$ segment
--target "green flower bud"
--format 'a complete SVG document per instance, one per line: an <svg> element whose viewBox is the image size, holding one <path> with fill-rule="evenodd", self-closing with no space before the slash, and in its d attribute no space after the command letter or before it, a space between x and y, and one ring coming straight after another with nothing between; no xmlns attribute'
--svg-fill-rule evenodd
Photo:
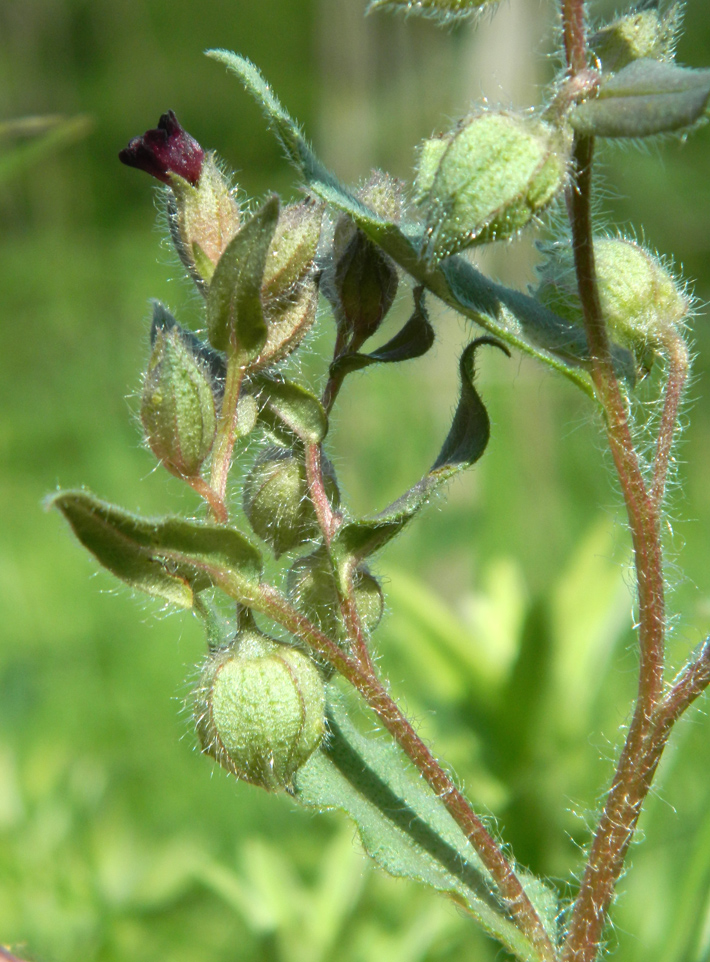
<svg viewBox="0 0 710 962"><path fill-rule="evenodd" d="M400 223L404 208L405 191L404 183L385 172L376 169L371 171L368 181L356 191L356 195L364 204L384 220L394 223Z"/></svg>
<svg viewBox="0 0 710 962"><path fill-rule="evenodd" d="M691 310L690 298L659 259L633 241L621 238L597 237L594 241L595 264L601 309L611 338L632 351L642 371L649 371L657 354L662 351L668 338L677 336L678 329ZM549 259L540 269L541 283L536 293L537 299L564 318L578 324L583 324L583 314L577 291L573 255L569 244L558 244L548 249Z"/></svg>
<svg viewBox="0 0 710 962"><path fill-rule="evenodd" d="M268 253L262 285L262 298L266 304L274 298L278 298L292 294L295 286L311 273L320 236L323 213L323 205L310 200L288 206L281 211L273 238Z"/></svg>
<svg viewBox="0 0 710 962"><path fill-rule="evenodd" d="M141 417L146 440L154 453L169 470L180 476L189 478L196 477L212 449L217 423L213 384L206 367L183 339L179 326L161 327L154 325L154 344L142 391Z"/></svg>
<svg viewBox="0 0 710 962"><path fill-rule="evenodd" d="M225 248L240 228L240 211L232 189L217 165L214 153L207 153L204 158L199 180L195 185L172 173L170 180L171 191L168 204L169 221L172 238L181 260L202 291L206 292L217 264Z"/></svg>
<svg viewBox="0 0 710 962"><path fill-rule="evenodd" d="M589 38L589 44L600 62L605 73L617 71L637 59L648 58L663 61L669 61L673 59L675 45L681 19L681 9L679 4L674 4L663 16L656 7L651 7L624 15L603 27Z"/></svg>
<svg viewBox="0 0 710 962"><path fill-rule="evenodd" d="M233 646L213 652L203 671L195 697L194 716L202 750L239 778L272 791L289 786L295 773L318 747L325 732L325 690L323 678L313 661L300 650L277 642L254 630L246 630L238 635Z"/></svg>
<svg viewBox="0 0 710 962"><path fill-rule="evenodd" d="M245 513L254 532L272 547L277 557L317 538L320 533L314 507L309 495L304 462L287 448L269 447L259 456L246 479L243 491L243 504ZM339 501L337 485L328 462L324 462L324 481L328 495L335 504Z"/></svg>
<svg viewBox="0 0 710 962"><path fill-rule="evenodd" d="M296 606L330 638L341 644L345 641L345 629L340 616L340 604L332 567L325 548L321 547L306 557L298 559L288 572L288 588L289 596ZM354 587L357 609L364 628L370 635L377 627L384 611L384 598L379 584L366 567L362 566L355 572Z"/></svg>
<svg viewBox="0 0 710 962"><path fill-rule="evenodd" d="M462 122L456 130L442 137L426 141L421 148L415 183L415 199L425 212L427 233L426 252L433 260L448 256L471 246L512 237L549 204L565 183L570 145L568 136L535 117L505 112L491 112L478 114Z"/></svg>

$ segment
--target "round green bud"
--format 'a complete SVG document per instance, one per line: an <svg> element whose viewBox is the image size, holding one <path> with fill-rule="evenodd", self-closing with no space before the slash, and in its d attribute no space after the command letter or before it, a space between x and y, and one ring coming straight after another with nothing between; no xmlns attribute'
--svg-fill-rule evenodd
<svg viewBox="0 0 710 962"><path fill-rule="evenodd" d="M189 347L177 326L160 328L154 328L155 338L148 369L145 376L142 395L141 416L145 437L153 452L169 470L181 476L190 478L197 476L213 445L217 422L213 384L206 367Z"/></svg>
<svg viewBox="0 0 710 962"><path fill-rule="evenodd" d="M546 208L565 183L570 147L569 137L550 125L534 117L502 111L488 111L466 119L452 133L424 142L420 150L415 186L415 199L425 212L427 237L426 254L436 260L458 252L470 246L510 238L527 225L532 218Z"/></svg>
<svg viewBox="0 0 710 962"><path fill-rule="evenodd" d="M309 495L304 462L289 449L277 447L269 447L258 457L246 479L243 490L243 507L252 529L261 539L270 544L277 557L317 538L319 530L315 509ZM328 462L324 461L324 479L327 492L335 504L339 499L337 487Z"/></svg>
<svg viewBox="0 0 710 962"><path fill-rule="evenodd" d="M297 560L288 572L288 586L289 596L296 606L314 622L328 637L342 645L346 639L346 632L341 618L339 598L334 574L326 550L322 547L311 554ZM366 567L362 566L354 573L354 590L357 609L364 628L369 635L376 629L382 617L384 606L383 594L379 584Z"/></svg>
<svg viewBox="0 0 710 962"><path fill-rule="evenodd" d="M632 240L609 237L596 237L594 241L595 264L601 309L612 339L631 350L641 370L649 372L657 353L661 352L668 337L674 337L690 310L689 296L659 259ZM583 314L577 291L573 257L569 244L558 244L549 249L549 260L540 269L542 280L535 296L557 314L577 324L583 324Z"/></svg>
<svg viewBox="0 0 710 962"><path fill-rule="evenodd" d="M215 651L204 669L195 697L195 722L202 750L239 778L272 791L289 786L295 773L319 746L325 732L325 690L323 678L313 661L300 650L277 642L254 630L239 633L233 647Z"/></svg>

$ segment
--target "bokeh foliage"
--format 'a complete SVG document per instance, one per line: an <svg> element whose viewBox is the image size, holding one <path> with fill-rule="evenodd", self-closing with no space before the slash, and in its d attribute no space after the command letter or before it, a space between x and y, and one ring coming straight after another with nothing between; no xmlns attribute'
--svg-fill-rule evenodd
<svg viewBox="0 0 710 962"><path fill-rule="evenodd" d="M107 498L151 514L196 507L176 481L151 470L152 460L139 444L134 393L147 355L148 296L170 303L183 323L200 324L199 306L152 229L149 184L117 163L116 151L172 106L187 129L241 170L239 181L252 196L273 188L290 195L292 178L250 100L201 51L208 46L233 47L259 64L327 156L324 78L362 5L271 0L262 4L63 0L10 0L0 8L0 119L43 114L89 115L91 133L16 172L0 186L0 295L3 308L0 593L0 942L46 962L152 960L428 960L495 957L482 935L442 899L371 871L341 818L309 816L287 801L230 780L196 752L186 702L205 643L195 620L134 599L91 564L57 520L41 512L41 498L57 486L85 484ZM394 543L378 563L389 605L377 646L392 687L482 808L494 814L521 861L556 881L573 871L626 718L634 682L627 539L596 423L574 389L528 363L489 354L481 366L481 387L493 420L492 444L476 469ZM679 728L642 822L645 841L636 848L615 914L619 958L701 962L710 952L709 726L700 706ZM470 332L447 312L434 312L439 341L432 357L351 377L333 430L334 455L354 510L383 506L420 476L440 447L457 393L456 356ZM644 153L605 151L607 191L600 203L609 222L642 225L648 241L683 264L702 302L710 300L708 140L705 132L683 145L672 139ZM702 316L696 323L696 376L670 509L671 602L680 619L671 654L676 665L710 628L710 582L706 533L710 528L710 401L706 389L710 343ZM388 38L413 34L408 71L433 77L470 42L465 28L443 38L429 25L388 25L376 14L363 34L374 75L391 80ZM690 1L679 60L704 67L710 31L701 3ZM431 89L414 122L414 140L467 102L442 78L440 98ZM368 161L408 174L414 141L393 144L382 121ZM330 323L325 313L304 362L315 378ZM382 89L362 84L383 118L394 102ZM344 96L339 111L351 128L366 106ZM518 244L502 251L525 264Z"/></svg>

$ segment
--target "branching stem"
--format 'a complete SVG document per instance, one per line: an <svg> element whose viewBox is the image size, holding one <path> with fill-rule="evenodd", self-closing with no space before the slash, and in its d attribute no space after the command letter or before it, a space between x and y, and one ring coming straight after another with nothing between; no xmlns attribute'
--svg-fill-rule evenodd
<svg viewBox="0 0 710 962"><path fill-rule="evenodd" d="M698 693L709 671L706 663L691 667L662 701L665 632L666 628L662 554L659 517L678 412L689 361L679 337L669 350L669 372L657 445L652 488L648 491L632 437L627 402L615 374L597 289L590 204L594 139L577 136L573 151L575 170L568 197L578 289L583 309L595 388L605 413L607 436L624 497L632 538L637 579L640 661L638 692L632 721L594 838L563 950L563 962L593 962L598 953L607 914L641 810L673 722ZM563 27L568 66L572 76L585 70L587 59L583 0L563 0Z"/></svg>

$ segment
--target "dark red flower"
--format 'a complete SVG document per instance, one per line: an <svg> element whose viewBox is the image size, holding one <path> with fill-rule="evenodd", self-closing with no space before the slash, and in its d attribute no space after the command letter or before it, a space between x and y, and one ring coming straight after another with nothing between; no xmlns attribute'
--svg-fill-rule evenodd
<svg viewBox="0 0 710 962"><path fill-rule="evenodd" d="M134 138L119 154L120 161L129 166L141 169L166 184L170 183L169 173L175 173L194 185L199 181L204 157L204 150L180 125L174 112L171 110L161 116L156 129L149 130L142 136Z"/></svg>

